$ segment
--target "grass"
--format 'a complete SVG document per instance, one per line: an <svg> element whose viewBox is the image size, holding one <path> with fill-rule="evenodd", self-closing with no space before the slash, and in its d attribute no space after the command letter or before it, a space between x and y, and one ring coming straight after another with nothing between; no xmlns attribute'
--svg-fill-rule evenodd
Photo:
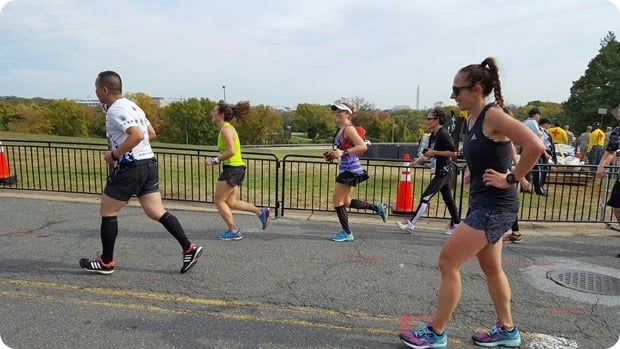
<svg viewBox="0 0 620 349"><path fill-rule="evenodd" d="M248 167L245 181L240 191L241 198L260 206L266 205L301 210L324 211L332 210L331 197L338 166L324 162L321 154L330 147L320 145L312 148L292 147L271 149L267 147L244 148L244 158ZM89 138L58 137L0 132L0 138L11 163L11 171L19 176L16 187L20 189L99 194L103 190L107 169L99 153L108 147L105 139ZM546 197L524 194L520 196L520 216L522 220L540 220L564 222L577 221L599 221L607 192L603 180L593 178L591 173L568 167L564 168L556 167L547 188L551 196ZM185 201L213 202L213 194L220 169L204 165L204 157L216 155L215 147L195 146L157 143L153 144L160 166L160 188L164 198ZM354 189L354 197L373 203L384 202L391 206L397 203L402 162L396 161L361 160L371 178ZM431 179L429 168L420 167L412 170L413 206L419 205L419 197ZM440 195L435 195L431 200L426 217L449 217ZM465 215L469 192L461 183L462 178L458 177L455 201ZM44 143L12 142L5 139L46 142ZM71 144L48 144L55 142L67 142ZM81 141L93 145L80 145ZM610 214L604 218L610 220Z"/></svg>

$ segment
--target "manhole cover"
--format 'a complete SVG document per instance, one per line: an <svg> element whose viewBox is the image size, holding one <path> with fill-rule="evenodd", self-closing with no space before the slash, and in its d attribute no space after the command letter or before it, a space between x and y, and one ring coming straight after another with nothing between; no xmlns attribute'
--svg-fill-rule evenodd
<svg viewBox="0 0 620 349"><path fill-rule="evenodd" d="M607 275L576 270L562 270L558 271L551 271L547 273L547 277L558 284L565 287L579 291L601 295L606 295L615 296L620 295L620 279Z"/></svg>

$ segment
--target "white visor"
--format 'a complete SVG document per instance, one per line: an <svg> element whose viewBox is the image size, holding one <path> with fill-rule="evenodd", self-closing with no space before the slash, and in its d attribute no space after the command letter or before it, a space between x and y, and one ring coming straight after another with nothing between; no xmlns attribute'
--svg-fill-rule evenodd
<svg viewBox="0 0 620 349"><path fill-rule="evenodd" d="M333 104L331 107L332 110L335 111L339 110L346 111L350 114L352 115L353 114L352 110L346 105L341 103L339 104Z"/></svg>

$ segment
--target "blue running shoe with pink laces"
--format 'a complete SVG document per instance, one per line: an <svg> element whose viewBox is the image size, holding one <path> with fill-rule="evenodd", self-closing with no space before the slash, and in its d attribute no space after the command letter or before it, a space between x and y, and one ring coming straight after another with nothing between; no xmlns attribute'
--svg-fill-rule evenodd
<svg viewBox="0 0 620 349"><path fill-rule="evenodd" d="M433 328L426 323L422 323L414 332L404 332L399 335L401 342L406 346L410 348L419 349L433 348L440 349L445 349L447 346L447 334L445 330L440 336L434 332Z"/></svg>
<svg viewBox="0 0 620 349"><path fill-rule="evenodd" d="M484 333L477 333L471 337L475 344L479 346L486 347L495 347L499 346L508 347L519 347L521 343L521 340L518 326L516 324L511 331L506 330L501 323L497 322L488 332Z"/></svg>
<svg viewBox="0 0 620 349"><path fill-rule="evenodd" d="M259 217L262 227L263 230L267 228L270 222L270 209L269 207L265 207L260 209L261 211L259 215Z"/></svg>

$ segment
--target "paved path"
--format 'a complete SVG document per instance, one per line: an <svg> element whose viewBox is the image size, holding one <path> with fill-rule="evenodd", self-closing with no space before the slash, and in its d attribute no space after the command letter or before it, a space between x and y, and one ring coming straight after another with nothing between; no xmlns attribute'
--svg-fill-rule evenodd
<svg viewBox="0 0 620 349"><path fill-rule="evenodd" d="M297 214L274 220L266 231L261 231L257 217L244 214L235 215L245 233L242 241L224 242L216 239L224 227L218 214L206 207L166 203L173 213L179 217L190 237L205 246L205 253L191 273L178 274L182 262L179 248L158 223L148 220L134 204L125 209L119 218L115 273L109 276L87 274L78 267L77 260L100 252L98 197L0 191L0 337L9 348L152 348L404 348L396 337L401 328L414 328L418 321L428 319L435 308L439 277L436 258L446 237L440 233L446 222L428 220L413 235L401 234L392 223L384 224L376 217L353 215L351 221L356 240L351 243L333 243L327 238L339 228L334 216ZM521 325L524 338L522 348L610 348L620 336L620 297L596 295L565 288L546 278L548 272L574 270L620 278L620 234L600 224L582 225L523 224L524 244L505 244L503 264L512 286L514 319ZM472 348L470 335L495 321L482 272L473 260L462 269L464 289L461 301L449 325L449 348Z"/></svg>

